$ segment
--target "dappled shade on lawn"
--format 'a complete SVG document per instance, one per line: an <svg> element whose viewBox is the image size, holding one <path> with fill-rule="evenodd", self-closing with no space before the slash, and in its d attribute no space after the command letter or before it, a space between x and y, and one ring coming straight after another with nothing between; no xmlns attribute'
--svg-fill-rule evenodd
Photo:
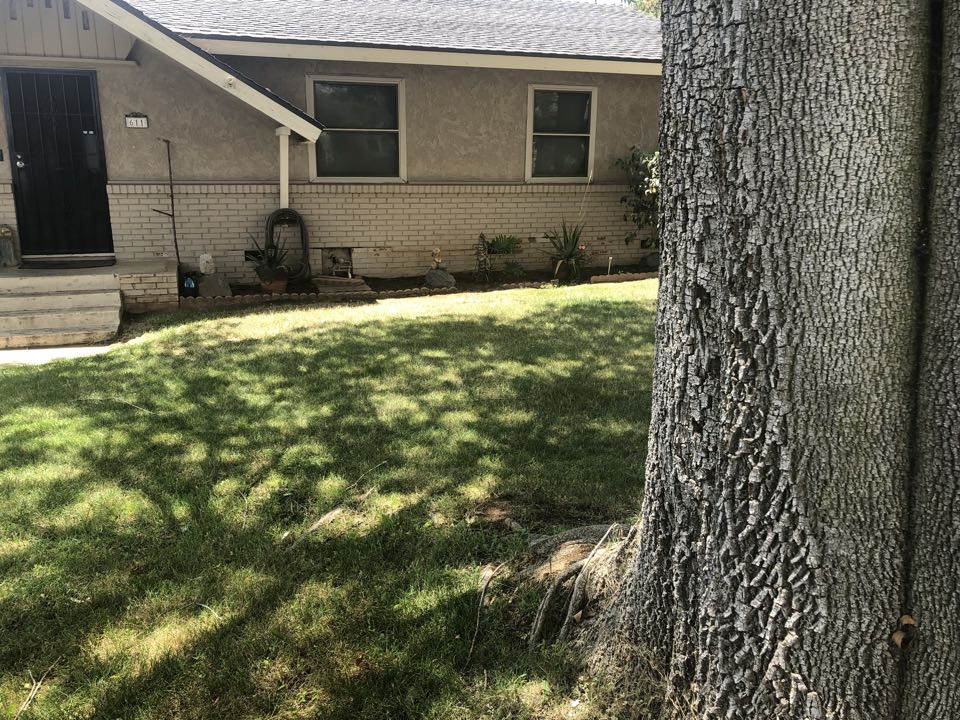
<svg viewBox="0 0 960 720"><path fill-rule="evenodd" d="M22 685L60 659L32 706L32 718L476 717L487 706L530 717L570 680L567 667L551 650L528 657L522 636L538 599L503 583L486 610L470 669L462 672L475 622L480 568L522 558L528 535L483 515L492 500L528 532L544 532L632 516L639 508L649 407L655 284L517 291L334 308L291 308L202 319L177 317L154 322L160 328L107 355L33 368L0 368L0 714L13 714L26 693ZM305 530L337 506L343 510L307 536Z"/></svg>

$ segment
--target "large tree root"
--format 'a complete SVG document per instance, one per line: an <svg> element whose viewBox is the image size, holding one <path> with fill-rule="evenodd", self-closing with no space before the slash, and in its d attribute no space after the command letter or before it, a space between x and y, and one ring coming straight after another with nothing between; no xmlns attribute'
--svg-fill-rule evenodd
<svg viewBox="0 0 960 720"><path fill-rule="evenodd" d="M548 619L555 600L569 582L573 580L572 586L562 608L562 621L557 636L559 640L566 640L574 623L580 622L584 608L589 600L588 587L590 580L590 570L611 536L621 537L629 526L618 523L604 526L592 526L570 530L552 537L535 540L531 545L538 551L543 552L545 548L555 549L565 543L583 539L600 537L586 557L571 564L559 571L548 588L539 606L532 625L529 638L529 645L531 649L537 646L543 639Z"/></svg>
<svg viewBox="0 0 960 720"><path fill-rule="evenodd" d="M566 640L572 621L582 612L586 599L586 587L590 565L617 525L615 522L609 527L588 556L576 578L568 603L567 612L559 632L559 640Z"/></svg>
<svg viewBox="0 0 960 720"><path fill-rule="evenodd" d="M571 565L559 574L546 593L538 608L531 630L529 644L531 649L538 645L542 637L546 618L554 597L560 588L572 577L578 574L585 565L585 559Z"/></svg>
<svg viewBox="0 0 960 720"><path fill-rule="evenodd" d="M530 540L530 549L537 553L548 553L565 543L578 540L595 542L606 533L612 530L619 533L626 531L630 526L620 523L614 523L614 525L602 524L578 527L554 535L540 536Z"/></svg>

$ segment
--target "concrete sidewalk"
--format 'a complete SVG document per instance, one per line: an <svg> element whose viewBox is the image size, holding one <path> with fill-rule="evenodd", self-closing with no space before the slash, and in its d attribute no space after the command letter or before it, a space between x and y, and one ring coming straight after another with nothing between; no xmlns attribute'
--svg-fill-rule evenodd
<svg viewBox="0 0 960 720"><path fill-rule="evenodd" d="M101 346L83 346L56 348L47 348L0 350L0 365L42 365L56 360L77 358L98 355L108 352L113 346L109 345Z"/></svg>

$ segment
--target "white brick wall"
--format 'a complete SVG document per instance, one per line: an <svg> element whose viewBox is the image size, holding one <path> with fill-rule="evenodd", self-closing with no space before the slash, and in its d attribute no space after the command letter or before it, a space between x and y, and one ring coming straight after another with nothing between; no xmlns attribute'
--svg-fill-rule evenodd
<svg viewBox="0 0 960 720"><path fill-rule="evenodd" d="M179 306L179 300L177 284L177 274L175 270L167 270L162 272L127 274L121 272L119 277L121 293L124 309L130 312L137 313L153 311L174 310ZM122 271L123 266L119 265L118 270Z"/></svg>
<svg viewBox="0 0 960 720"><path fill-rule="evenodd" d="M597 265L605 265L610 254L619 266L637 261L642 253L637 243L625 244L623 239L632 227L624 219L620 199L626 188L614 185L584 186L492 184L450 185L347 185L295 184L291 186L291 205L305 217L310 238L311 262L318 272L324 248L351 247L357 274L378 277L422 275L429 266L433 248L440 247L452 271L469 271L475 268L474 249L480 232L513 234L521 239L521 250L514 259L529 269L548 269L549 262L544 232L558 227L564 217L570 224L581 217L585 225L584 237ZM278 187L270 184L180 184L175 187L180 252L183 262L195 265L200 254L209 252L232 281L255 281L251 266L243 261L243 251L254 247L248 233L261 240L267 215L277 207ZM108 186L115 247L119 261L174 257L170 220L153 209L169 209L168 189L165 185L112 183Z"/></svg>
<svg viewBox="0 0 960 720"><path fill-rule="evenodd" d="M17 219L16 214L15 202L12 183L0 183L0 224L9 225L14 231L14 245L19 258Z"/></svg>

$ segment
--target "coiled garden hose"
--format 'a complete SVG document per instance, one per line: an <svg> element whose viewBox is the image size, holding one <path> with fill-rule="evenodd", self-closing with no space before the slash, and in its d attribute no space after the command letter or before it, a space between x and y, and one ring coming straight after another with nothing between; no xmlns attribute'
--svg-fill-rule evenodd
<svg viewBox="0 0 960 720"><path fill-rule="evenodd" d="M276 244L276 228L295 227L299 228L301 242L302 258L299 266L290 266L289 281L300 281L309 280L312 276L312 271L309 259L309 245L307 228L304 219L297 211L286 208L274 211L267 219L265 234L265 248L272 247Z"/></svg>

